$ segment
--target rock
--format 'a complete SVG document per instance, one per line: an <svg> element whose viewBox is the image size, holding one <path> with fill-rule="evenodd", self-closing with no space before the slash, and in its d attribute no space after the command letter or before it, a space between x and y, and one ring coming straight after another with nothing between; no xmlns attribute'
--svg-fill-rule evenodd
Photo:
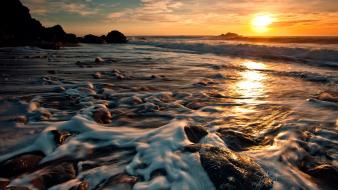
<svg viewBox="0 0 338 190"><path fill-rule="evenodd" d="M89 183L86 181L84 181L79 184L69 189L70 190L88 190L89 188Z"/></svg>
<svg viewBox="0 0 338 190"><path fill-rule="evenodd" d="M100 57L96 57L95 59L95 63L100 63L104 62L104 59Z"/></svg>
<svg viewBox="0 0 338 190"><path fill-rule="evenodd" d="M233 33L229 32L225 34L222 34L216 38L219 39L228 40L235 39L239 39L243 37L235 33Z"/></svg>
<svg viewBox="0 0 338 190"><path fill-rule="evenodd" d="M189 102L189 103L185 105L187 107L194 110L197 110L206 106L207 106L207 104L202 102Z"/></svg>
<svg viewBox="0 0 338 190"><path fill-rule="evenodd" d="M190 141L194 143L198 143L204 136L208 135L208 132L200 126L189 126L184 128L186 134L189 140Z"/></svg>
<svg viewBox="0 0 338 190"><path fill-rule="evenodd" d="M333 185L331 186L333 187L337 187L338 185L338 168L335 166L327 164L323 164L318 166L317 166L308 170L307 173L314 177L323 181L327 184Z"/></svg>
<svg viewBox="0 0 338 190"><path fill-rule="evenodd" d="M5 189L8 184L10 183L10 180L5 178L0 178L0 190Z"/></svg>
<svg viewBox="0 0 338 190"><path fill-rule="evenodd" d="M96 79L101 79L102 78L102 74L99 72L95 72L97 73L93 74L93 78Z"/></svg>
<svg viewBox="0 0 338 190"><path fill-rule="evenodd" d="M43 156L42 154L24 154L26 155L21 155L14 158L8 160L0 164L0 177L10 178L13 177L20 175L27 172L33 171L38 165L41 160L42 160Z"/></svg>
<svg viewBox="0 0 338 190"><path fill-rule="evenodd" d="M108 109L105 107L101 107L93 111L93 118L97 123L106 124L110 123L112 118L112 116Z"/></svg>
<svg viewBox="0 0 338 190"><path fill-rule="evenodd" d="M127 43L128 41L125 35L118 31L114 30L114 31L109 32L106 37L106 42L109 43Z"/></svg>
<svg viewBox="0 0 338 190"><path fill-rule="evenodd" d="M106 184L104 189L109 189L132 190L134 185L135 184L139 181L139 177L133 176L131 176L127 174L118 174L109 179L109 182Z"/></svg>
<svg viewBox="0 0 338 190"><path fill-rule="evenodd" d="M254 138L249 135L236 131L229 129L220 129L217 133L228 147L233 150L238 151L246 150L248 147L258 145L258 143Z"/></svg>
<svg viewBox="0 0 338 190"><path fill-rule="evenodd" d="M324 101L333 102L337 102L338 104L338 96L335 96L327 92L322 92L318 97L319 100Z"/></svg>
<svg viewBox="0 0 338 190"><path fill-rule="evenodd" d="M0 23L1 27L0 38L0 46L18 46L29 45L36 46L44 48L51 48L55 49L60 47L60 43L77 43L76 35L70 34L65 33L60 25L57 25L49 28L45 28L40 22L32 18L30 14L29 9L21 4L20 0L0 0Z"/></svg>
<svg viewBox="0 0 338 190"><path fill-rule="evenodd" d="M41 169L31 174L32 177L29 179L31 179L30 183L35 187L38 189L47 189L55 185L60 184L75 178L76 176L76 171L73 163L64 162L56 165L51 165Z"/></svg>
<svg viewBox="0 0 338 190"><path fill-rule="evenodd" d="M54 87L53 90L55 92L64 92L66 89L62 86L56 86L58 87Z"/></svg>
<svg viewBox="0 0 338 190"><path fill-rule="evenodd" d="M82 44L83 43L89 43L100 44L104 43L104 40L100 37L90 34L86 35L81 39Z"/></svg>
<svg viewBox="0 0 338 190"><path fill-rule="evenodd" d="M16 122L26 124L28 123L28 118L26 116L22 115L15 118L15 120Z"/></svg>
<svg viewBox="0 0 338 190"><path fill-rule="evenodd" d="M54 135L54 140L57 145L61 145L65 142L67 138L71 136L71 134L69 132L65 131L51 130L53 131L49 131Z"/></svg>
<svg viewBox="0 0 338 190"><path fill-rule="evenodd" d="M250 157L240 154L231 151L231 150L224 148L206 145L202 145L199 151L201 163L203 167L207 173L210 179L215 185L216 189L223 190L233 189L240 190L257 189L266 190L272 188L272 180L258 164L253 161Z"/></svg>

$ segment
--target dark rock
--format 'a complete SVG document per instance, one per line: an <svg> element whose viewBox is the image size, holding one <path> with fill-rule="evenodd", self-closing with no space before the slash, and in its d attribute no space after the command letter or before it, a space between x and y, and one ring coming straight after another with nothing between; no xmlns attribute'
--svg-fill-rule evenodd
<svg viewBox="0 0 338 190"><path fill-rule="evenodd" d="M69 189L70 190L88 190L89 188L89 183L86 181L84 181L79 184Z"/></svg>
<svg viewBox="0 0 338 190"><path fill-rule="evenodd" d="M114 30L114 31L109 32L106 37L106 42L109 43L127 43L128 41L125 35L118 31Z"/></svg>
<svg viewBox="0 0 338 190"><path fill-rule="evenodd" d="M95 35L90 34L85 36L81 39L82 44L83 43L89 43L100 44L104 43L104 39L102 39L102 37L95 36Z"/></svg>
<svg viewBox="0 0 338 190"><path fill-rule="evenodd" d="M38 165L41 160L42 160L43 156L42 154L24 154L26 155L21 155L14 158L8 160L0 164L0 177L11 178L27 172L33 171Z"/></svg>
<svg viewBox="0 0 338 190"><path fill-rule="evenodd" d="M96 57L95 59L95 63L100 63L104 62L104 59L100 57Z"/></svg>
<svg viewBox="0 0 338 190"><path fill-rule="evenodd" d="M106 108L99 108L94 111L93 112L93 119L98 123L106 124L111 122L112 116L108 109Z"/></svg>
<svg viewBox="0 0 338 190"><path fill-rule="evenodd" d="M33 178L30 182L32 185L38 189L47 189L55 185L60 184L75 178L76 176L76 171L73 163L69 163L65 162L64 163L53 165L48 166L34 173L37 174L35 178Z"/></svg>
<svg viewBox="0 0 338 190"><path fill-rule="evenodd" d="M333 186L333 187L337 187L338 185L338 168L335 166L326 164L322 164L322 165L317 166L308 170L307 173L312 176L320 180L321 180L327 184L329 184Z"/></svg>
<svg viewBox="0 0 338 190"><path fill-rule="evenodd" d="M200 126L189 126L184 128L186 134L189 140L190 141L194 143L198 143L204 136L208 135L208 132Z"/></svg>
<svg viewBox="0 0 338 190"><path fill-rule="evenodd" d="M248 147L258 145L258 143L254 138L249 135L245 134L241 132L236 131L229 129L220 129L217 134L218 134L227 146L231 149L237 151L246 150Z"/></svg>
<svg viewBox="0 0 338 190"><path fill-rule="evenodd" d="M116 175L109 179L109 182L105 185L105 189L117 189L132 190L135 183L136 183L139 181L139 177L133 176L131 176L127 174L121 173L123 174L120 174Z"/></svg>
<svg viewBox="0 0 338 190"><path fill-rule="evenodd" d="M241 36L235 33L233 33L229 32L225 34L221 34L219 37L219 38L224 39L237 39L241 38Z"/></svg>
<svg viewBox="0 0 338 190"><path fill-rule="evenodd" d="M93 74L93 78L96 79L101 79L102 78L102 74L99 72L97 72Z"/></svg>
<svg viewBox="0 0 338 190"><path fill-rule="evenodd" d="M239 190L258 189L264 190L271 189L273 183L271 179L259 165L253 161L250 157L233 152L228 149L219 147L211 146L201 146L200 155L201 163L203 167L207 173L209 177L214 184L216 188L220 190L235 189Z"/></svg>
<svg viewBox="0 0 338 190"><path fill-rule="evenodd" d="M64 131L52 130L53 131L49 131L53 134L55 143L58 145L62 145L66 140L67 138L71 136L72 135L68 132Z"/></svg>
<svg viewBox="0 0 338 190"><path fill-rule="evenodd" d="M15 120L17 123L21 123L26 124L28 123L28 118L24 115L22 115L17 117L16 116Z"/></svg>
<svg viewBox="0 0 338 190"><path fill-rule="evenodd" d="M10 180L5 178L0 178L0 190L5 189L8 184L10 183Z"/></svg>
<svg viewBox="0 0 338 190"><path fill-rule="evenodd" d="M337 102L338 104L338 96L334 96L334 95L328 92L322 92L318 97L319 100L331 102Z"/></svg>
<svg viewBox="0 0 338 190"><path fill-rule="evenodd" d="M1 27L0 36L0 46L13 46L30 45L37 46L42 48L57 49L63 44L70 43L77 43L76 35L70 34L65 33L60 25L57 25L49 28L45 28L40 22L32 18L30 14L29 9L21 4L20 0L0 0L0 23Z"/></svg>

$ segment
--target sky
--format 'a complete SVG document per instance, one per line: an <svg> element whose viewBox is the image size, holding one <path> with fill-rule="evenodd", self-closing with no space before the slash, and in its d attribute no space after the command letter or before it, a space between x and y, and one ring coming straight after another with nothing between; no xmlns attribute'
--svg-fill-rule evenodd
<svg viewBox="0 0 338 190"><path fill-rule="evenodd" d="M59 24L68 32L74 33L78 35L90 34L100 35L105 34L115 28L128 35L218 35L223 33L232 32L248 36L338 36L338 0L21 0L23 4L30 8L33 17L41 21L43 25L48 26ZM260 30L252 24L254 19L262 15L271 19L269 25Z"/></svg>

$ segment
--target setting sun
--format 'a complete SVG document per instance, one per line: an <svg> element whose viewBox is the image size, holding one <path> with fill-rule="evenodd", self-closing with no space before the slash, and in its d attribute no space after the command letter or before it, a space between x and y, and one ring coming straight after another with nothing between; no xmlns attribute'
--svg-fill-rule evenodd
<svg viewBox="0 0 338 190"><path fill-rule="evenodd" d="M253 28L256 32L265 32L269 30L269 26L272 24L274 19L273 20L272 16L268 15L258 15L254 17L251 23L251 24Z"/></svg>

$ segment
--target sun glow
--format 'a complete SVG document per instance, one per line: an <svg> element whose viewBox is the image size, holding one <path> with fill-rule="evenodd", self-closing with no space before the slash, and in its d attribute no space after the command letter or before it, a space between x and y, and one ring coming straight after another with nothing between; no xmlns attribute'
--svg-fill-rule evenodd
<svg viewBox="0 0 338 190"><path fill-rule="evenodd" d="M257 32L267 32L269 30L269 26L272 24L274 20L272 16L268 15L258 15L256 16L252 19L252 20L251 24L253 29Z"/></svg>

